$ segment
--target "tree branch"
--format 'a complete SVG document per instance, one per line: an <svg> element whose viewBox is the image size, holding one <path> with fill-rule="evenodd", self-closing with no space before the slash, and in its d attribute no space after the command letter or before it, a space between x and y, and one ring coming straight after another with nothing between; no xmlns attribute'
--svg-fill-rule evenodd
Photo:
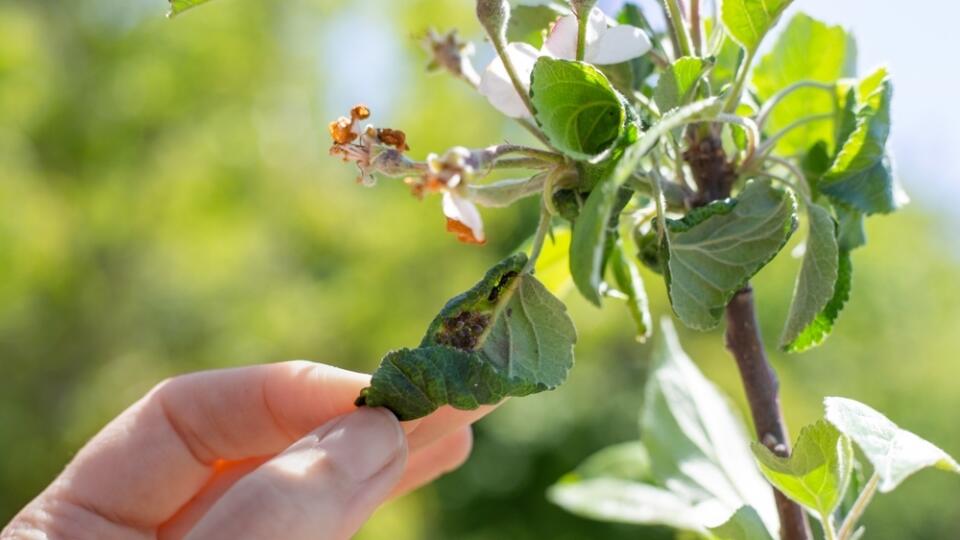
<svg viewBox="0 0 960 540"><path fill-rule="evenodd" d="M749 285L736 294L726 309L727 328L726 333L726 346L736 360L759 441L779 456L788 456L790 451L778 397L779 383L776 373L768 362L757 323L752 290ZM805 540L811 538L810 530L802 508L774 489L776 504L781 524L781 539L786 540Z"/></svg>

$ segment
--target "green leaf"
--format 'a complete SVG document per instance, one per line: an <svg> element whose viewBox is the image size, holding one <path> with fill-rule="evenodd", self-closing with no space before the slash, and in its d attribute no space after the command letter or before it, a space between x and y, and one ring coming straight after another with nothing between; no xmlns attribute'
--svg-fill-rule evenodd
<svg viewBox="0 0 960 540"><path fill-rule="evenodd" d="M654 100L662 113L667 112L689 101L697 83L709 65L704 59L693 57L683 57L678 59L665 71L661 74L654 95Z"/></svg>
<svg viewBox="0 0 960 540"><path fill-rule="evenodd" d="M507 28L507 41L512 42L524 42L529 43L538 48L542 46L546 32L553 22L564 14L555 7L548 4L538 5L517 5L512 8Z"/></svg>
<svg viewBox="0 0 960 540"><path fill-rule="evenodd" d="M886 152L886 145L890 130L890 105L892 89L886 70L882 68L859 83L856 94L857 106L855 113L855 128L844 141L831 166L817 185L819 191L866 214L887 213L898 208L906 201L895 182L891 164Z"/></svg>
<svg viewBox="0 0 960 540"><path fill-rule="evenodd" d="M865 229L865 217L862 212L853 208L834 201L833 205L838 224L838 241L841 249L848 251L864 246L867 241Z"/></svg>
<svg viewBox="0 0 960 540"><path fill-rule="evenodd" d="M665 275L670 299L674 311L684 324L694 329L707 330L717 325L727 304L737 291L778 253L797 226L797 203L793 193L775 188L770 182L754 180L746 185L737 198L714 202L690 212L681 220L668 219L666 223L665 248L667 255Z"/></svg>
<svg viewBox="0 0 960 540"><path fill-rule="evenodd" d="M571 273L575 283L583 296L597 306L601 305L600 285L602 281L608 234L611 222L616 224L618 195L622 187L638 168L640 159L656 145L662 135L695 120L710 118L720 110L723 104L719 100L711 98L682 107L667 114L620 154L620 148L616 149L611 157L600 164L586 167L587 176L594 177L595 184L586 202L577 216L571 246Z"/></svg>
<svg viewBox="0 0 960 540"><path fill-rule="evenodd" d="M626 112L622 99L607 79L598 69L587 63L541 57L535 64L531 80L530 94L537 122L555 147L574 159L583 160L594 158L610 148L623 132Z"/></svg>
<svg viewBox="0 0 960 540"><path fill-rule="evenodd" d="M171 7L169 14L170 17L175 16L185 11L210 1L211 0L169 0Z"/></svg>
<svg viewBox="0 0 960 540"><path fill-rule="evenodd" d="M599 451L590 456L573 471L561 478L560 483L569 483L599 478L613 478L638 482L649 481L651 477L651 467L649 455L643 444L638 440L613 445Z"/></svg>
<svg viewBox="0 0 960 540"><path fill-rule="evenodd" d="M550 499L571 512L594 519L639 524L659 524L706 534L707 527L720 525L745 504L757 507L768 530L777 530L777 513L770 490L749 454L749 445L744 427L724 396L702 374L680 348L672 324L665 318L654 349L651 368L645 391L645 406L641 418L642 442L615 446L594 455L575 471L565 476L549 490Z"/></svg>
<svg viewBox="0 0 960 540"><path fill-rule="evenodd" d="M832 83L845 76L853 75L850 66L855 63L856 49L852 40L840 26L828 26L803 14L797 14L791 20L769 53L762 57L752 72L752 83L761 102L769 100L776 93L794 83L805 81ZM815 88L802 88L792 93L780 102L773 111L766 124L768 133L775 133L803 118L836 112L834 93ZM779 140L776 149L781 155L790 156L805 152L818 141L825 141L832 152L835 145L834 123L829 121L818 121L796 127Z"/></svg>
<svg viewBox="0 0 960 540"><path fill-rule="evenodd" d="M549 293L536 279L523 271L527 259L524 254L517 254L494 266L476 286L451 300L430 325L419 347L394 351L387 355L373 375L371 386L362 390L356 404L390 408L402 421L423 417L445 403L460 409L476 409L479 405L496 403L508 396L520 396L555 388L563 383L573 363L573 346L576 340L576 332L563 304Z"/></svg>
<svg viewBox="0 0 960 540"><path fill-rule="evenodd" d="M731 39L727 33L720 29L720 34L709 53L714 59L714 63L709 75L710 84L715 88L719 89L733 81L741 61L743 52L739 45ZM714 36L715 20L707 17L704 21L704 36Z"/></svg>
<svg viewBox="0 0 960 540"><path fill-rule="evenodd" d="M938 447L911 432L902 429L880 413L861 403L845 398L829 397L825 399L826 419L854 441L874 467L874 473L880 476L879 491L884 492L892 491L905 479L916 472L925 468L932 467L951 472L960 473L960 467L955 460Z"/></svg>
<svg viewBox="0 0 960 540"><path fill-rule="evenodd" d="M849 251L841 248L838 255L837 277L832 296L823 309L810 324L806 326L800 334L784 348L788 352L801 352L822 343L830 333L842 309L849 299L852 283L852 263Z"/></svg>
<svg viewBox="0 0 960 540"><path fill-rule="evenodd" d="M622 242L618 242L611 256L610 263L615 285L626 296L625 300L631 316L634 321L637 333L636 337L638 341L645 342L650 336L652 332L652 325L647 296L642 279L636 266L626 255Z"/></svg>
<svg viewBox="0 0 960 540"><path fill-rule="evenodd" d="M658 485L671 487L673 491L685 494L702 510L701 523L715 525L724 521L740 507L750 505L757 509L770 530L776 530L776 512L770 490L750 455L748 439L744 426L727 399L701 372L681 348L675 331L668 319L664 319L654 347L651 370L644 394L644 408L641 418L641 438L650 456L652 473Z"/></svg>
<svg viewBox="0 0 960 540"><path fill-rule="evenodd" d="M570 512L579 516L600 521L650 525L662 525L678 529L697 531L703 531L701 511L686 498L668 490L648 484L613 478L602 477L580 481L559 482L549 488L547 495L550 501Z"/></svg>
<svg viewBox="0 0 960 540"><path fill-rule="evenodd" d="M534 273L537 279L555 296L562 297L569 292L573 284L569 268L569 255L572 232L568 227L555 227L552 233L545 241L535 265Z"/></svg>
<svg viewBox="0 0 960 540"><path fill-rule="evenodd" d="M748 51L755 51L766 34L776 23L783 11L788 7L792 0L723 0L721 18L729 34Z"/></svg>
<svg viewBox="0 0 960 540"><path fill-rule="evenodd" d="M717 527L709 529L713 540L773 540L773 538L754 508L747 506L743 506L725 523Z"/></svg>
<svg viewBox="0 0 960 540"><path fill-rule="evenodd" d="M806 249L794 293L786 324L780 341L782 349L790 351L798 351L797 339L804 335L833 297L839 274L839 262L840 256L837 238L837 226L828 210L815 203L809 203L807 207L809 232L806 241ZM815 345L808 340L804 340L806 345ZM818 337L826 338L825 333Z"/></svg>
<svg viewBox="0 0 960 540"><path fill-rule="evenodd" d="M762 444L753 443L752 448L761 470L770 483L786 496L822 517L830 515L842 499L850 480L853 462L853 452L850 440L828 422L821 420L814 424L803 428L789 458L777 456Z"/></svg>

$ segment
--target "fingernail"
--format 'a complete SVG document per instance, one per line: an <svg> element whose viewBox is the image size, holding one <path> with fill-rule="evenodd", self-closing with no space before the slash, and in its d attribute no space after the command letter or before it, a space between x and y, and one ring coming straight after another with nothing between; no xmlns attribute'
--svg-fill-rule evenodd
<svg viewBox="0 0 960 540"><path fill-rule="evenodd" d="M393 414L384 409L362 408L345 416L329 431L325 434L318 445L326 451L328 458L334 461L343 472L356 482L361 482L372 477L403 455L405 451L405 437L400 424Z"/></svg>

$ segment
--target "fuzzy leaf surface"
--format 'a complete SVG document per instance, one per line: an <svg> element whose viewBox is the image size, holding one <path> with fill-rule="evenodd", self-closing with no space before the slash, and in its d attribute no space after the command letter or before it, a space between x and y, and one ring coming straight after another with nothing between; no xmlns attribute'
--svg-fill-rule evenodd
<svg viewBox="0 0 960 540"><path fill-rule="evenodd" d="M874 472L880 476L879 491L885 493L893 490L905 479L920 470L930 467L960 474L960 467L954 459L935 445L911 432L902 429L882 414L866 405L850 399L835 397L825 398L826 419L854 441L874 467Z"/></svg>
<svg viewBox="0 0 960 540"><path fill-rule="evenodd" d="M666 264L666 281L673 310L685 325L695 329L704 330L715 327L719 322L726 306L735 293L779 252L797 227L797 202L792 192L782 190L765 181L754 181L747 184L737 198L714 202L692 211L680 220L667 220L664 250L669 255Z"/></svg>
<svg viewBox="0 0 960 540"><path fill-rule="evenodd" d="M530 95L534 108L535 119L555 147L574 159L585 160L593 158L611 148L624 129L626 110L621 98L609 81L597 68L583 62L572 61L541 57L535 64L531 80Z"/></svg>
<svg viewBox="0 0 960 540"><path fill-rule="evenodd" d="M520 396L555 388L563 383L573 363L573 346L576 340L576 332L563 304L530 274L522 272L527 257L519 253L494 266L476 286L451 300L430 325L419 347L394 351L388 354L373 375L371 386L362 390L358 405L388 407L402 420L419 418L446 404L461 409L474 409L481 405L496 403L508 396Z"/></svg>
<svg viewBox="0 0 960 540"><path fill-rule="evenodd" d="M781 348L791 351L802 350L801 345L815 345L824 339L829 331L821 332L815 340L811 334L812 326L834 296L839 276L840 252L837 240L837 227L829 211L813 202L807 209L809 231L806 240L806 248L785 327L781 339Z"/></svg>

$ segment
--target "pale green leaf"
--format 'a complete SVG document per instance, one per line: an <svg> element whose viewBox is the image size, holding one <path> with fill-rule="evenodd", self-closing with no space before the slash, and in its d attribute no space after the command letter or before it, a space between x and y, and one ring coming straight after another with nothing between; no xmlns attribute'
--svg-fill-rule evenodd
<svg viewBox="0 0 960 540"><path fill-rule="evenodd" d="M729 34L748 51L755 51L764 37L775 24L784 10L788 7L792 0L723 0L721 18Z"/></svg>
<svg viewBox="0 0 960 540"><path fill-rule="evenodd" d="M832 83L845 76L853 76L850 65L855 63L856 49L852 40L841 27L827 25L802 14L796 14L779 37L771 51L760 59L752 74L752 84L761 103L790 85L802 81ZM803 118L835 113L835 93L815 88L802 88L790 94L777 105L764 127L769 134L775 133ZM832 154L835 145L833 121L819 121L805 124L794 128L777 142L777 150L781 155L790 156L805 152L818 141L826 141Z"/></svg>
<svg viewBox="0 0 960 540"><path fill-rule="evenodd" d="M741 506L750 505L757 509L770 530L776 530L776 512L770 490L750 456L747 432L726 398L701 372L681 348L675 331L669 319L664 319L654 349L651 370L645 390L645 403L641 419L641 438L650 456L652 474L657 483L685 496L700 509L703 525L712 526L722 523Z"/></svg>
<svg viewBox="0 0 960 540"><path fill-rule="evenodd" d="M573 363L573 346L576 340L576 332L563 304L549 293L535 278L523 271L527 258L519 253L494 266L475 287L451 300L430 325L419 347L395 351L388 354L373 375L371 385L362 391L357 405L389 407L401 420L419 419L445 403L460 409L474 409L480 405L496 403L508 396L520 396L555 388L563 383Z"/></svg>
<svg viewBox="0 0 960 540"><path fill-rule="evenodd" d="M645 404L641 419L641 442L617 445L596 454L550 489L550 499L570 511L594 519L639 524L661 524L706 535L708 527L719 526L745 504L758 508L767 529L776 531L778 519L771 491L750 456L745 428L723 395L703 375L681 349L670 320L664 318L654 351L653 361L645 390Z"/></svg>
<svg viewBox="0 0 960 540"><path fill-rule="evenodd" d="M652 326L647 295L642 279L636 266L627 256L621 243L619 241L612 254L610 263L615 285L624 295L628 310L635 324L637 341L644 342L651 336Z"/></svg>
<svg viewBox="0 0 960 540"><path fill-rule="evenodd" d="M836 397L825 398L826 419L856 442L874 468L874 473L880 476L879 491L884 492L892 491L905 479L916 472L925 468L932 467L960 474L960 467L954 459L938 447L911 432L902 429L876 410L854 400Z"/></svg>
<svg viewBox="0 0 960 540"><path fill-rule="evenodd" d="M727 304L737 291L778 253L797 226L797 201L792 193L774 187L768 181L751 181L735 199L715 202L692 211L681 220L667 220L666 248L668 256L666 263L666 278L670 300L674 311L684 324L694 329L707 330L717 325Z"/></svg>
<svg viewBox="0 0 960 540"><path fill-rule="evenodd" d="M780 342L783 349L797 352L797 341L815 321L833 297L839 273L839 261L840 255L837 240L837 229L836 224L828 211L817 203L812 203L807 206L809 232L807 236L805 252L785 327Z"/></svg>
<svg viewBox="0 0 960 540"><path fill-rule="evenodd" d="M821 420L814 424L803 428L789 457L779 457L762 444L753 443L752 447L762 472L771 484L788 497L822 517L830 515L842 499L850 480L853 463L853 452L850 440L827 421Z"/></svg>
<svg viewBox="0 0 960 540"><path fill-rule="evenodd" d="M644 445L638 440L613 445L599 451L590 456L573 471L562 478L560 482L570 482L601 478L614 478L639 482L650 481L651 468L649 455Z"/></svg>
<svg viewBox="0 0 960 540"><path fill-rule="evenodd" d="M662 114L689 102L697 83L708 65L703 59L694 57L683 57L678 59L661 74L653 98Z"/></svg>
<svg viewBox="0 0 960 540"><path fill-rule="evenodd" d="M535 119L555 147L574 159L584 160L592 158L611 148L623 131L626 117L626 110L621 98L604 75L588 63L541 57L535 64L531 80L530 95L534 108Z"/></svg>
<svg viewBox="0 0 960 540"><path fill-rule="evenodd" d="M210 1L211 0L169 0L171 7L169 14L170 17L175 16L185 11Z"/></svg>
<svg viewBox="0 0 960 540"><path fill-rule="evenodd" d="M773 538L754 508L748 506L744 506L739 509L727 522L720 526L710 529L711 540L773 540Z"/></svg>
<svg viewBox="0 0 960 540"><path fill-rule="evenodd" d="M549 500L570 512L583 517L601 521L648 525L662 525L685 530L699 531L703 529L702 520L704 508L692 505L689 500L666 489L647 484L613 478L604 477L575 482L561 482L551 486L548 492ZM715 513L714 508L706 508L708 512Z"/></svg>

